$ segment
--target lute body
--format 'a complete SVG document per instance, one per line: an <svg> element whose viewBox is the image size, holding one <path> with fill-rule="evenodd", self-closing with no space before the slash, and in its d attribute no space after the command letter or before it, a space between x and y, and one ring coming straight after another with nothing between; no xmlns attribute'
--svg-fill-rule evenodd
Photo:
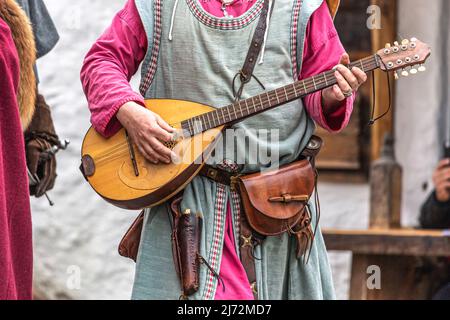
<svg viewBox="0 0 450 320"><path fill-rule="evenodd" d="M215 138L221 134L223 126L205 131L201 137L197 136L193 137L182 138L177 144L176 152L183 161L178 164L173 163L169 165L163 164L155 165L147 161L141 156L136 147L134 147L135 157L138 168L139 175L136 175L130 156L125 129L120 130L116 135L107 139L98 134L92 126L85 137L82 148L83 165L88 181L95 191L107 201L121 208L135 210L158 205L171 198L181 191L196 175L201 169L206 159L214 147ZM151 99L145 101L148 109L158 114L169 124L176 129L181 129L182 121L215 110L208 106L188 101ZM93 170L89 172L91 164ZM167 145L172 149L173 145Z"/></svg>

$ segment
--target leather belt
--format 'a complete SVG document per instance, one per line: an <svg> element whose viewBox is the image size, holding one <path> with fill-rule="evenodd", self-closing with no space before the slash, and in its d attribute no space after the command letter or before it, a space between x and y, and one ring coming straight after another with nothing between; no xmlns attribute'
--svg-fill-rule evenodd
<svg viewBox="0 0 450 320"><path fill-rule="evenodd" d="M228 186L233 186L233 180L239 175L214 167L205 164L199 173L199 175L210 179L216 182ZM306 158L310 160L314 168L314 161L320 150L323 144L322 138L316 136L312 136L307 146L301 154L301 157Z"/></svg>
<svg viewBox="0 0 450 320"><path fill-rule="evenodd" d="M221 169L216 168L205 164L199 173L199 175L208 178L213 181L227 186L231 186L232 182L233 179L236 175Z"/></svg>

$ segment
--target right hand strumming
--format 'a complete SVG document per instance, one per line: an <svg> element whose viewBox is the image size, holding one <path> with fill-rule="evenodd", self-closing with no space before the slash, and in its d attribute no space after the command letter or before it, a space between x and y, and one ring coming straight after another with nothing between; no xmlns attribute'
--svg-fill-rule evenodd
<svg viewBox="0 0 450 320"><path fill-rule="evenodd" d="M149 110L134 102L128 102L121 107L117 114L117 118L127 131L131 139L145 158L152 163L157 164L161 163L170 164L175 155L171 150L164 146L163 142L169 142L172 140L174 131L176 130L171 127L157 114Z"/></svg>

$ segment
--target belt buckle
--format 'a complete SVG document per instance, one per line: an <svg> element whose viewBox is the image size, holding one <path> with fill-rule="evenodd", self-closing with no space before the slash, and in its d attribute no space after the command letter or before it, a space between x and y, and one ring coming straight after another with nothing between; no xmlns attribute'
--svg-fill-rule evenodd
<svg viewBox="0 0 450 320"><path fill-rule="evenodd" d="M308 149L312 150L316 150L320 148L320 143L317 141L313 139L311 139L308 144L307 147Z"/></svg>
<svg viewBox="0 0 450 320"><path fill-rule="evenodd" d="M243 176L240 174L236 174L238 175L231 176L230 179L230 187L231 191L236 192L237 190L238 181L241 176Z"/></svg>

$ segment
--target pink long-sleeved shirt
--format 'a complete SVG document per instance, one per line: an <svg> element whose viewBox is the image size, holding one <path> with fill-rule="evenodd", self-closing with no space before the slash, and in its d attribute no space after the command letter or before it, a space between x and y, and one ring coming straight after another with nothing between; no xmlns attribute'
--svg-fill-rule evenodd
<svg viewBox="0 0 450 320"><path fill-rule="evenodd" d="M124 9L117 14L111 25L92 47L85 60L81 74L82 83L87 97L92 115L91 121L96 130L105 136L112 136L121 126L115 115L122 105L131 101L144 105L144 98L139 94L134 92L129 83L131 77L135 74L146 54L147 46L147 38L144 28L133 0L129 0ZM328 10L326 2L313 14L307 28L303 59L303 67L299 78L303 79L333 68L338 63L341 56L345 51L339 39ZM222 259L220 272L225 288L219 283L215 298L217 300L252 300L253 296L243 267L235 250L235 243L231 213L228 204ZM332 132L339 132L347 126L353 109L354 96L348 99L332 112L325 115L323 110L321 92L317 92L304 98L305 107L310 115L319 125ZM237 1L228 8L228 13L236 17L242 15L253 5L255 1ZM219 17L223 17L220 0L201 1L203 8L211 14Z"/></svg>
<svg viewBox="0 0 450 320"><path fill-rule="evenodd" d="M134 1L129 0L123 9L115 17L111 25L96 42L86 56L81 74L82 84L89 103L91 114L91 122L97 131L107 137L117 132L122 127L115 116L123 104L133 101L144 106L144 98L138 93L134 92L129 83L130 79L137 71L146 54L148 46L146 34ZM299 79L303 79L333 68L339 61L341 56L345 51L341 43L325 2L312 16L307 28L303 59L303 65ZM354 96L348 99L332 112L325 114L322 104L321 92L317 92L304 98L304 104L309 114L317 124L331 132L339 132L347 126L353 109ZM236 17L245 13L254 2L238 1L229 8L229 13ZM207 2L200 1L206 11L217 16L223 16L220 1L212 0Z"/></svg>

